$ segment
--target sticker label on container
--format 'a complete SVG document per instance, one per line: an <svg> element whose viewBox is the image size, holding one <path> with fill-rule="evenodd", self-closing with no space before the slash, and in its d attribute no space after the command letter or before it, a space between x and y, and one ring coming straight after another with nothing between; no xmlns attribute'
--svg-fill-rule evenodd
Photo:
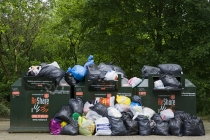
<svg viewBox="0 0 210 140"><path fill-rule="evenodd" d="M99 81L92 80L88 81L88 90L91 91L117 91L118 89L118 81Z"/></svg>
<svg viewBox="0 0 210 140"><path fill-rule="evenodd" d="M143 91L138 93L140 97L141 96L146 96L146 93L147 92Z"/></svg>
<svg viewBox="0 0 210 140"><path fill-rule="evenodd" d="M158 111L159 114L161 111L169 108L173 110L175 107L175 94L170 94L168 95L158 95L158 99L157 103L159 108Z"/></svg>
<svg viewBox="0 0 210 140"><path fill-rule="evenodd" d="M49 107L48 109L50 101L49 96L50 96L49 93L44 93L42 94L32 94L31 101L31 106L32 104L31 110L31 114L32 112L31 117L32 121L47 121L49 117L47 113L49 112Z"/></svg>
<svg viewBox="0 0 210 140"><path fill-rule="evenodd" d="M12 88L12 95L13 97L21 95L20 94L20 92L18 88Z"/></svg>
<svg viewBox="0 0 210 140"><path fill-rule="evenodd" d="M31 115L32 121L48 121L46 120L50 117L48 115L38 114L33 114Z"/></svg>
<svg viewBox="0 0 210 140"><path fill-rule="evenodd" d="M27 79L30 77L27 77L23 79L24 81L25 89L29 90L32 89L46 89L51 90L55 89L55 80L44 80L38 79L34 80L30 78L31 79Z"/></svg>
<svg viewBox="0 0 210 140"><path fill-rule="evenodd" d="M20 95L20 92L18 91L13 91L12 94L13 95L15 96Z"/></svg>
<svg viewBox="0 0 210 140"><path fill-rule="evenodd" d="M196 96L196 94L194 93L181 93L181 96Z"/></svg>
<svg viewBox="0 0 210 140"><path fill-rule="evenodd" d="M79 96L83 96L83 92L76 92L76 95Z"/></svg>
<svg viewBox="0 0 210 140"><path fill-rule="evenodd" d="M118 95L123 96L131 97L132 95L132 93L118 93Z"/></svg>

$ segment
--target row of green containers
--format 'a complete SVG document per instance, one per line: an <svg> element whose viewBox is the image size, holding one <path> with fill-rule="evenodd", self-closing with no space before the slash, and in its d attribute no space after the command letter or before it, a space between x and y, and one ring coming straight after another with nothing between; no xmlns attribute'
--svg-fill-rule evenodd
<svg viewBox="0 0 210 140"><path fill-rule="evenodd" d="M119 74L119 79L121 79L122 80L112 81L105 81L87 80L87 77L85 81L84 81L75 86L74 93L74 97L78 97L83 99L84 103L85 102L89 100L94 99L97 97L105 97L103 98L119 95L128 96L126 97L131 97L134 95L138 95L141 97L143 106L148 107L159 113L161 110L165 110L166 108L170 108L174 110L182 110L193 115L196 115L196 89L195 85L185 78L184 74L175 75L178 81L182 84L182 88L180 89L154 89L154 81L159 80L160 74L152 74L148 76L148 79L144 79L142 83L136 87L132 88L125 79L121 78Z"/></svg>
<svg viewBox="0 0 210 140"><path fill-rule="evenodd" d="M131 98L133 95L137 95L141 96L142 100L142 105L150 108L157 112L167 108L171 108L177 110L182 110L186 112L191 114L196 115L196 87L187 79L185 79L184 75L175 75L178 80L182 83L182 89L173 89L169 90L161 89L154 89L154 81L158 80L160 75L149 75L149 79L144 79L142 83L134 89L129 85L127 80L123 78L119 74L118 80L113 81L109 81L89 80L86 77L85 80L80 82L74 87L69 86L64 79L61 80L59 85L55 85L55 80L53 79L42 77L25 77L19 78L16 82L12 84L11 88L10 109L10 125L9 132L49 132L49 122L59 110L63 106L68 104L70 98L76 98L78 97L82 99L84 103L89 100L93 100L97 97L104 97L102 98L110 97L118 95L126 96Z"/></svg>

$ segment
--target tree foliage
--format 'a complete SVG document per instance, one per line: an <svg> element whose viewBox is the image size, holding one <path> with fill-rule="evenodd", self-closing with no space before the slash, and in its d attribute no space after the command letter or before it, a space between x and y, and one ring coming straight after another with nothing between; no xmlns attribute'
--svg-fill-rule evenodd
<svg viewBox="0 0 210 140"><path fill-rule="evenodd" d="M30 1L26 0L16 1L10 1L2 0L0 4L0 66L1 64L0 74L2 78L0 83L2 87L0 90L4 93L5 91L9 91L9 86L13 81L19 77L24 70L27 70L29 59L29 54L34 44L34 41L38 34L40 28L43 22L45 13L45 5L39 1L32 0Z"/></svg>

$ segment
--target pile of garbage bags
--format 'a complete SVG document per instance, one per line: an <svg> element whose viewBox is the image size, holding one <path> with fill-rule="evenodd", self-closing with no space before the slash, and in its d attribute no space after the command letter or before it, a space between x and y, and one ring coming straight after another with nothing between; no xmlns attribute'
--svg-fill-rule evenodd
<svg viewBox="0 0 210 140"><path fill-rule="evenodd" d="M172 64L168 63L170 64L160 64L156 67L152 66L144 65L142 69L141 68L142 76L145 79L147 79L149 74L165 74L169 73L173 75L178 74L183 74L183 72L182 67L178 64Z"/></svg>
<svg viewBox="0 0 210 140"><path fill-rule="evenodd" d="M89 79L90 80L107 80L105 81L112 80L118 80L119 73L121 76L121 78L125 78L130 85L134 88L142 82L142 79L137 77L132 77L131 79L127 79L127 77L125 73L120 67L115 65L112 63L107 64L103 63L103 62L98 65L95 64L92 55L88 56L88 61L83 65L85 66L79 65L74 65L73 67L69 67L66 71L62 70L56 61L52 63L48 64L49 63L43 63L39 65L29 67L29 69L27 73L26 72L26 76L34 76L43 77L54 78L56 81L57 86L62 78L64 78L67 83L71 86L75 86L77 84L81 81L85 79L85 77Z"/></svg>
<svg viewBox="0 0 210 140"><path fill-rule="evenodd" d="M92 55L89 55L87 62L83 65L85 66L80 65L76 65L67 69L67 71L62 70L56 61L53 61L55 62L49 64L45 63L39 64L41 65L33 66L29 67L29 69L26 75L29 76L35 76L52 78L56 79L56 84L59 84L59 82L63 77L67 83L71 86L75 86L77 84L81 81L85 79L85 76L89 80L118 80L118 75L120 74L122 78L126 79L129 85L131 85L133 89L134 88L140 84L143 80L142 79L147 79L149 74L161 74L161 75L158 80L154 82L154 88L157 89L181 89L182 85L179 81L174 75L177 74L183 74L182 68L180 65L176 64L160 64L156 67L152 66L144 65L142 69L141 70L142 74L142 78L134 77L127 79L127 77L125 73L121 68L122 67L117 66L112 63L107 64L103 63L103 62L98 65L95 64Z"/></svg>
<svg viewBox="0 0 210 140"><path fill-rule="evenodd" d="M125 96L116 95L116 104L107 105L99 100L90 100L85 103L79 98L69 100L69 106L62 106L60 110L55 114L54 118L51 119L49 126L50 134L55 135L81 135L90 136L94 135L99 136L101 135L106 136L122 136L137 135L146 136L150 135L175 136L201 136L205 135L204 126L202 120L198 117L185 112L180 110L173 111L169 109L164 110L159 113L157 113L153 110L151 108L142 106L140 96L135 95L130 98Z"/></svg>
<svg viewBox="0 0 210 140"><path fill-rule="evenodd" d="M177 74L183 74L182 67L180 65L176 64L159 64L158 67L151 66L145 65L143 67L141 71L142 71L142 77L145 79L147 79L149 74L160 74L160 75L159 79L154 82L154 88L157 89L180 89L182 88L182 84L180 82L175 76Z"/></svg>

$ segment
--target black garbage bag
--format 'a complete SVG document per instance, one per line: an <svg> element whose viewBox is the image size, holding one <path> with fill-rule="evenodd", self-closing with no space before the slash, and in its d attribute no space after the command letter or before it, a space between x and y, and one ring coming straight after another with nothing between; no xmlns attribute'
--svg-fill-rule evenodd
<svg viewBox="0 0 210 140"><path fill-rule="evenodd" d="M192 114L191 119L184 120L183 123L183 132L184 136L201 136L205 135L205 131L203 123L204 122L200 119L201 118L194 115L193 116Z"/></svg>
<svg viewBox="0 0 210 140"><path fill-rule="evenodd" d="M161 122L155 123L157 124L153 127L155 128L152 128L152 134L154 135L158 135L169 136L169 126L167 121L163 121Z"/></svg>
<svg viewBox="0 0 210 140"><path fill-rule="evenodd" d="M123 136L127 134L127 131L123 121L122 118L114 117L110 116L108 117L111 127L111 131L112 131L111 135L114 136Z"/></svg>
<svg viewBox="0 0 210 140"><path fill-rule="evenodd" d="M134 119L138 122L139 126L139 135L145 136L153 134L152 133L152 129L150 125L150 121L147 117L143 115L140 115L138 116Z"/></svg>
<svg viewBox="0 0 210 140"><path fill-rule="evenodd" d="M69 105L73 112L74 113L78 113L82 115L83 111L84 104L83 103L82 99L81 98L77 98L75 99L73 98L69 100Z"/></svg>
<svg viewBox="0 0 210 140"><path fill-rule="evenodd" d="M163 83L165 87L169 86L168 87L180 88L183 86L181 84L173 74L167 73L166 74L162 74L159 78L159 81L160 79Z"/></svg>
<svg viewBox="0 0 210 140"><path fill-rule="evenodd" d="M68 106L62 106L60 110L58 111L54 117L60 119L58 120L64 121L70 123L72 112L71 108Z"/></svg>
<svg viewBox="0 0 210 140"><path fill-rule="evenodd" d="M78 135L79 131L79 129L78 122L73 120L72 118L70 122L70 123L65 126L63 126L65 127L61 130L60 135Z"/></svg>
<svg viewBox="0 0 210 140"><path fill-rule="evenodd" d="M103 117L108 117L108 109L107 111L108 106L105 105L99 102L97 103L93 106L91 106L88 108L96 112Z"/></svg>
<svg viewBox="0 0 210 140"><path fill-rule="evenodd" d="M42 77L54 78L56 80L56 84L58 85L60 81L64 76L65 75L65 71L63 71L63 70L52 65L42 64L42 68L38 74L37 75L37 76Z"/></svg>
<svg viewBox="0 0 210 140"><path fill-rule="evenodd" d="M176 64L159 64L158 67L160 68L161 74L169 73L174 74L182 74L182 67L180 65Z"/></svg>
<svg viewBox="0 0 210 140"><path fill-rule="evenodd" d="M149 74L160 74L160 69L156 67L146 65L145 64L141 70L142 74L142 78L147 79Z"/></svg>
<svg viewBox="0 0 210 140"><path fill-rule="evenodd" d="M174 118L179 119L182 121L186 120L191 119L191 115L190 114L180 110L176 110L174 113Z"/></svg>
<svg viewBox="0 0 210 140"><path fill-rule="evenodd" d="M100 79L100 76L101 72L98 67L97 65L93 64L89 65L87 67L87 78L90 80L96 80Z"/></svg>
<svg viewBox="0 0 210 140"><path fill-rule="evenodd" d="M101 72L100 77L100 79L104 79L106 74L108 71L112 71L113 69L111 65L108 65L102 62L102 63L99 64L98 67Z"/></svg>
<svg viewBox="0 0 210 140"><path fill-rule="evenodd" d="M64 78L67 83L71 86L74 86L78 83L70 72L66 72Z"/></svg>
<svg viewBox="0 0 210 140"><path fill-rule="evenodd" d="M169 120L169 132L171 135L178 136L183 136L183 123L180 119L172 118Z"/></svg>
<svg viewBox="0 0 210 140"><path fill-rule="evenodd" d="M127 77L125 73L121 68L121 67L111 64L111 65L113 69L114 70L119 73L122 73L124 78L128 78Z"/></svg>
<svg viewBox="0 0 210 140"><path fill-rule="evenodd" d="M142 105L142 101L140 96L136 95L135 95L131 97L133 98L131 100L133 101L131 102L140 103L141 107Z"/></svg>
<svg viewBox="0 0 210 140"><path fill-rule="evenodd" d="M155 113L151 118L151 120L152 120L156 123L161 123L163 121L159 113Z"/></svg>
<svg viewBox="0 0 210 140"><path fill-rule="evenodd" d="M88 100L89 103L94 105L95 104L95 100Z"/></svg>
<svg viewBox="0 0 210 140"><path fill-rule="evenodd" d="M130 111L126 112L121 112L122 116L123 117L121 117L123 121L127 131L127 135L137 135L138 133L138 128L139 130L138 123L138 122L134 120L132 120L133 116L133 113Z"/></svg>

